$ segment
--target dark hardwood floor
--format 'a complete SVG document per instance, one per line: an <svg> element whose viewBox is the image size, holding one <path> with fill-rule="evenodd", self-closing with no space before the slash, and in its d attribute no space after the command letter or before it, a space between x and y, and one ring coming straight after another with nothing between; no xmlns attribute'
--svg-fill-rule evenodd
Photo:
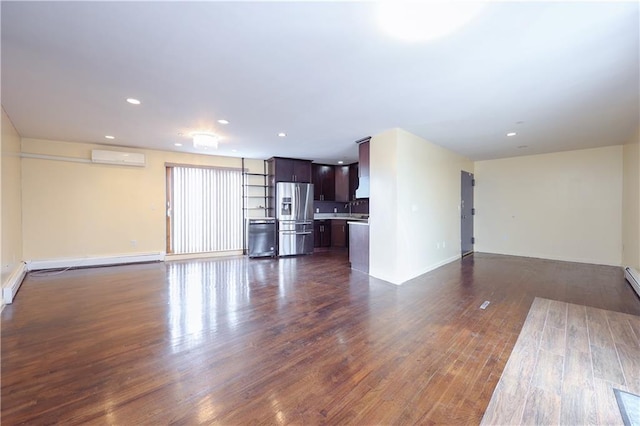
<svg viewBox="0 0 640 426"><path fill-rule="evenodd" d="M474 254L398 287L349 270L346 252L325 252L299 258L250 260L243 257L74 270L55 275L27 277L14 303L3 309L1 333L1 415L3 424L186 424L479 424L535 296L640 316L640 300L624 280L621 268L482 254ZM485 300L492 302L485 310L478 309Z"/></svg>

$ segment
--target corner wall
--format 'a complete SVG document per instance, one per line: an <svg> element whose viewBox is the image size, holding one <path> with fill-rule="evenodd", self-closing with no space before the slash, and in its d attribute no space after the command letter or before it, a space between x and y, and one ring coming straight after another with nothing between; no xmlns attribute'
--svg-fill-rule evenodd
<svg viewBox="0 0 640 426"><path fill-rule="evenodd" d="M622 259L622 187L623 150L622 146L600 148L475 162L475 206L477 212L475 216L476 243L475 251L589 263L620 266Z"/></svg>
<svg viewBox="0 0 640 426"><path fill-rule="evenodd" d="M372 138L370 144L370 186L370 274L375 277L399 284L459 258L461 250L460 243L460 224L461 170L473 172L473 164L470 160L401 129L392 129Z"/></svg>
<svg viewBox="0 0 640 426"><path fill-rule="evenodd" d="M1 148L0 182L1 202L0 214L1 246L0 257L2 262L0 282L3 288L7 286L8 280L22 267L23 253L23 243L21 217L22 217L21 204L21 161L20 156L21 142L20 137L3 108L2 110L1 127L2 125Z"/></svg>
<svg viewBox="0 0 640 426"><path fill-rule="evenodd" d="M623 146L623 194L622 217L622 262L623 266L630 266L640 271L640 127L633 139L627 144Z"/></svg>

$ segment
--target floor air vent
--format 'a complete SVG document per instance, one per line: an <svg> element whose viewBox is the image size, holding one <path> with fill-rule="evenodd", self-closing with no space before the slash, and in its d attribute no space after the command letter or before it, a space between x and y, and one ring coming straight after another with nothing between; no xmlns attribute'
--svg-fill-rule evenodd
<svg viewBox="0 0 640 426"><path fill-rule="evenodd" d="M637 294L640 296L640 276L636 270L632 268L628 267L624 268L625 273L625 277L628 282L629 282Z"/></svg>

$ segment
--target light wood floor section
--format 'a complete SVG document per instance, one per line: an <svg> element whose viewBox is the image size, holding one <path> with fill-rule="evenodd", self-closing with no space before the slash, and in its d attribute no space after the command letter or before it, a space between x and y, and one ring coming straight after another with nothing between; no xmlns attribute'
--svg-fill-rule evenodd
<svg viewBox="0 0 640 426"><path fill-rule="evenodd" d="M521 332L483 418L482 424L563 424L567 425L606 424L624 424L612 389L616 388L640 395L640 317L632 315L540 298L535 298Z"/></svg>

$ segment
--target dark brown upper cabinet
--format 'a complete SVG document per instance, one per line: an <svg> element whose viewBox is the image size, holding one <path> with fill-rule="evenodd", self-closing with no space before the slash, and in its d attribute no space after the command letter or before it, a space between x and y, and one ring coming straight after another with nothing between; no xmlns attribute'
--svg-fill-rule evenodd
<svg viewBox="0 0 640 426"><path fill-rule="evenodd" d="M312 173L313 177L312 182L314 185L314 200L323 201L335 201L336 193L336 187L335 189L336 181L334 166L330 165L316 164L312 164Z"/></svg>
<svg viewBox="0 0 640 426"><path fill-rule="evenodd" d="M305 160L277 157L273 157L267 161L267 166L272 185L274 185L278 182L291 182L310 183L312 182L311 161Z"/></svg>
<svg viewBox="0 0 640 426"><path fill-rule="evenodd" d="M359 167L358 163L354 163L349 165L349 186L348 191L349 197L348 201L352 201L356 200L356 189L358 188L359 180L358 173L359 175Z"/></svg>
<svg viewBox="0 0 640 426"><path fill-rule="evenodd" d="M370 138L364 138L361 143L359 140L359 180L358 187L356 193L356 197L359 199L365 198L369 198L369 177L370 169L369 171L370 157L369 142Z"/></svg>
<svg viewBox="0 0 640 426"><path fill-rule="evenodd" d="M369 140L366 141L359 144L359 177L369 177L370 152L369 145Z"/></svg>
<svg viewBox="0 0 640 426"><path fill-rule="evenodd" d="M351 201L350 180L350 166L335 166L335 201L342 202L346 202Z"/></svg>

